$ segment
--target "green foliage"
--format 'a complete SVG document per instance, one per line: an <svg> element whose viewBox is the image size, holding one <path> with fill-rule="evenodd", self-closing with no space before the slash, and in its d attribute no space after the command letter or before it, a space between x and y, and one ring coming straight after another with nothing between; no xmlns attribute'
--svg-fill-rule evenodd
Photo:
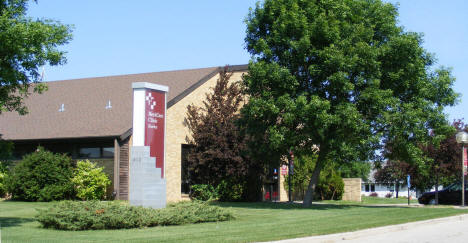
<svg viewBox="0 0 468 243"><path fill-rule="evenodd" d="M338 164L336 166L337 173L338 171L342 178L360 178L364 181L367 181L372 167L372 165L370 162L355 161L351 162L350 162Z"/></svg>
<svg viewBox="0 0 468 243"><path fill-rule="evenodd" d="M341 200L342 196L344 192L344 184L343 180L336 171L332 168L325 168L320 175L320 178L316 190L317 196L319 196L321 200Z"/></svg>
<svg viewBox="0 0 468 243"><path fill-rule="evenodd" d="M241 201L244 199L245 191L247 186L247 182L240 182L236 180L230 179L225 179L220 182L217 187L207 184L196 184L191 186L190 197L192 200L205 201L211 201L216 200L228 202L226 201Z"/></svg>
<svg viewBox="0 0 468 243"><path fill-rule="evenodd" d="M6 182L6 178L8 175L8 169L5 162L0 161L0 197L4 197L6 195L7 191Z"/></svg>
<svg viewBox="0 0 468 243"><path fill-rule="evenodd" d="M234 218L232 214L229 210L199 202L183 202L169 205L164 209L155 209L131 206L119 202L83 201L61 201L53 208L39 210L36 218L44 228L53 228L61 230L91 230L110 229L137 228L157 226L189 224L207 222L226 221Z"/></svg>
<svg viewBox="0 0 468 243"><path fill-rule="evenodd" d="M97 200L104 199L106 195L106 187L112 183L107 176L103 171L103 167L97 167L96 169L96 164L89 161L88 159L84 161L78 161L74 173L72 180L76 193L77 198L84 200Z"/></svg>
<svg viewBox="0 0 468 243"><path fill-rule="evenodd" d="M1 137L1 133L0 136L0 161L11 159L14 146L13 142L9 141L2 140Z"/></svg>
<svg viewBox="0 0 468 243"><path fill-rule="evenodd" d="M218 193L216 189L211 185L207 184L196 184L191 186L190 197L193 200L206 201L217 200L218 198Z"/></svg>
<svg viewBox="0 0 468 243"><path fill-rule="evenodd" d="M218 194L219 198L220 201L231 202L235 201L239 201L242 200L242 196L243 196L246 185L246 182L236 182L233 180L224 180L217 186L216 190Z"/></svg>
<svg viewBox="0 0 468 243"><path fill-rule="evenodd" d="M340 173L336 171L334 163L329 163L322 171L320 175L319 181L315 189L316 199L325 200L340 200L344 192L344 183ZM292 190L295 200L302 200L305 195L313 171L316 165L317 159L317 155L302 155L297 157L294 163L294 174L291 178ZM285 183L285 189L288 190L288 183ZM289 175L286 175L285 181L287 182Z"/></svg>
<svg viewBox="0 0 468 243"><path fill-rule="evenodd" d="M7 193L7 187L6 182L9 172L9 168L8 168L10 163L9 159L11 159L14 146L13 142L9 141L2 140L1 137L1 133L0 135L0 198L5 196Z"/></svg>
<svg viewBox="0 0 468 243"><path fill-rule="evenodd" d="M158 221L158 225L174 225L189 224L207 222L211 222L226 221L234 219L234 215L230 210L213 205L211 205L205 202L193 201L194 202L187 201L167 205L167 208L160 210Z"/></svg>
<svg viewBox="0 0 468 243"><path fill-rule="evenodd" d="M39 147L37 151L25 156L21 162L13 168L11 175L7 177L7 184L8 192L12 193L12 198L16 200L35 201L46 201L68 199L73 198L74 193L71 179L73 175L72 159L63 154L54 154Z"/></svg>
<svg viewBox="0 0 468 243"><path fill-rule="evenodd" d="M353 161L368 161L376 158L374 151L382 148L382 141L391 141L395 152L390 159L399 159L415 164L424 164L424 155L416 143L430 140L427 130L442 131L449 127L443 112L443 107L454 105L458 96L452 88L455 80L448 68L434 68L435 58L422 47L422 34L407 32L397 24L397 9L394 5L377 0L304 1L300 0L266 0L250 12L246 20L247 32L245 40L247 49L252 56L248 74L244 76L245 91L249 98L249 103L243 107L241 124L249 135L255 159L259 162L266 160L276 163L292 149L297 153L313 153L311 148L315 145L320 148L315 169L311 177L312 186L317 184L320 172L328 163L347 163ZM304 201L307 206L311 205L313 191L309 191Z"/></svg>
<svg viewBox="0 0 468 243"><path fill-rule="evenodd" d="M23 99L29 95L31 91L40 93L47 90L46 84L39 83L41 77L38 70L40 66L49 65L54 66L66 63L65 52L59 50L58 47L67 43L71 40L71 27L49 19L41 19L33 20L26 16L28 0L18 0L12 1L0 0L0 48L1 52L0 65L0 114L5 111L16 111L20 114L26 114L27 110L23 103Z"/></svg>
<svg viewBox="0 0 468 243"><path fill-rule="evenodd" d="M303 155L301 156L297 156L294 162L294 174L291 178L292 190L294 196L294 200L301 200L304 198L310 179L312 173L315 165L316 165L317 155ZM285 183L285 189L289 191L288 183ZM289 178L289 175L286 175L285 182L288 182Z"/></svg>
<svg viewBox="0 0 468 243"><path fill-rule="evenodd" d="M227 65L221 72L212 93L206 93L206 99L201 107L197 107L193 105L187 106L187 125L191 132L191 139L188 141L191 147L187 157L188 176L191 184L209 184L216 187L223 181L251 181L250 185L254 190L242 190L245 199L255 198L255 194L261 195L261 183L262 167L253 163L247 155L246 141L247 137L241 132L241 128L236 123L239 118L239 111L240 107L244 101L241 88L238 82L229 82L232 75ZM230 195L226 195L225 199L232 197L236 198L238 196ZM236 186L236 190L241 190L240 186Z"/></svg>

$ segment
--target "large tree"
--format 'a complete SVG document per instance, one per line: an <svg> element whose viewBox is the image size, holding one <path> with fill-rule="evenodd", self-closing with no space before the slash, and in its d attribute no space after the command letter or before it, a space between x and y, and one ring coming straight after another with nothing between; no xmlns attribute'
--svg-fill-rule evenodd
<svg viewBox="0 0 468 243"><path fill-rule="evenodd" d="M433 69L434 57L423 48L421 34L404 31L403 27L397 26L397 9L394 5L376 0L322 0L316 1L294 0L266 0L250 12L246 20L247 26L246 47L252 56L248 73L243 80L250 98L249 103L242 109L243 119L242 124L250 135L255 149L254 153L275 163L291 149L305 153L314 145L319 146L318 159L310 180L304 202L305 207L312 203L313 194L322 168L333 160L339 163L371 160L386 138L395 142L394 146L402 157L411 157L413 163L423 163L423 159L417 157L423 153L416 143L428 140L427 130L445 130L448 124L442 111L444 106L453 105L458 97L452 88L454 80L448 68Z"/></svg>
<svg viewBox="0 0 468 243"><path fill-rule="evenodd" d="M23 99L28 96L31 92L41 92L46 90L46 86L39 83L41 75L38 70L40 66L49 65L57 65L65 63L65 59L64 52L59 50L58 47L67 43L71 40L71 27L49 19L40 19L34 20L26 16L28 4L28 0L0 0L0 113L7 111L16 111L20 114L27 114L27 109L23 103Z"/></svg>

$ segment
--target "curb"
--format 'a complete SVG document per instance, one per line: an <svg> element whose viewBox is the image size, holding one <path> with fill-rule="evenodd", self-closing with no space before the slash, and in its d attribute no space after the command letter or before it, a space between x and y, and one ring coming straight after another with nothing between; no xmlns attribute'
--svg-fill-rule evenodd
<svg viewBox="0 0 468 243"><path fill-rule="evenodd" d="M392 232L396 232L411 229L427 224L434 224L456 220L463 221L465 220L468 221L468 214L461 214L461 215L432 219L401 224L386 226L379 227L361 230L355 231L324 235L305 237L301 238L289 239L277 241L273 241L271 242L280 243L307 242L336 242L348 240L355 240L355 239L373 234L385 233Z"/></svg>

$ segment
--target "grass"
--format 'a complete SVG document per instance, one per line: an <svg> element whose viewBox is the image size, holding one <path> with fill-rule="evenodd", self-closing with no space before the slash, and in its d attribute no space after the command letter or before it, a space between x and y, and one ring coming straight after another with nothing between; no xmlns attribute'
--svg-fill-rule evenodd
<svg viewBox="0 0 468 243"><path fill-rule="evenodd" d="M360 202L347 201L343 201L327 200L322 201L320 202L330 204L349 205L363 205L384 204L407 204L409 199L405 198L385 198L379 197L363 196L361 197L362 201ZM418 201L414 199L410 199L410 204L418 204Z"/></svg>
<svg viewBox="0 0 468 243"><path fill-rule="evenodd" d="M414 208L397 206L348 205L330 204L315 205L310 208L303 208L299 205L294 205L278 203L218 203L223 207L232 208L237 220L225 222L194 224L190 225L158 227L138 229L83 231L63 231L41 228L39 223L33 219L37 213L35 208L48 208L52 203L40 203L5 201L0 201L0 218L2 242L88 242L92 241L111 242L244 242L276 240L299 237L351 231L380 226L396 224L467 213L468 211L453 208L425 207Z"/></svg>

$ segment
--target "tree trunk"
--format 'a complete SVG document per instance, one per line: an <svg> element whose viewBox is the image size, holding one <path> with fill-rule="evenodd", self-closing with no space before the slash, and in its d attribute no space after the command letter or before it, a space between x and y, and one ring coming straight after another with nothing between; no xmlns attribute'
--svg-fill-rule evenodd
<svg viewBox="0 0 468 243"><path fill-rule="evenodd" d="M398 198L399 190L399 181L397 181L396 184L396 198Z"/></svg>
<svg viewBox="0 0 468 243"><path fill-rule="evenodd" d="M436 178L435 193L435 204L438 205L438 194L439 178L439 174L440 173L436 172Z"/></svg>
<svg viewBox="0 0 468 243"><path fill-rule="evenodd" d="M312 204L312 202L316 186L317 185L320 173L325 163L325 151L321 150L319 153L319 156L308 186L306 194L303 201L303 206L306 207L310 207Z"/></svg>

